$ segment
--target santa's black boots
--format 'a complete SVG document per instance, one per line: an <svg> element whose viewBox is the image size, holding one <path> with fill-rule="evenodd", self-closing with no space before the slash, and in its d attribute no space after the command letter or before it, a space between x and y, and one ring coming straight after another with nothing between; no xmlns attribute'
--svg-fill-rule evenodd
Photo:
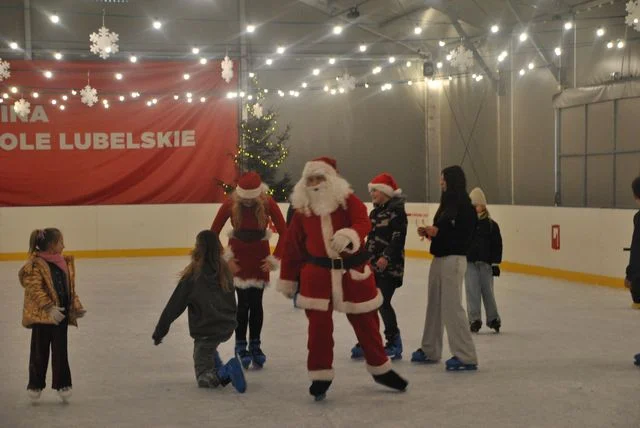
<svg viewBox="0 0 640 428"><path fill-rule="evenodd" d="M326 396L326 392L329 388L332 382L333 381L314 380L311 385L309 389L309 393L314 397L315 401L319 401L323 400Z"/></svg>
<svg viewBox="0 0 640 428"><path fill-rule="evenodd" d="M400 391L405 391L408 385L408 381L399 376L394 370L392 370L380 375L373 375L375 382L390 388Z"/></svg>

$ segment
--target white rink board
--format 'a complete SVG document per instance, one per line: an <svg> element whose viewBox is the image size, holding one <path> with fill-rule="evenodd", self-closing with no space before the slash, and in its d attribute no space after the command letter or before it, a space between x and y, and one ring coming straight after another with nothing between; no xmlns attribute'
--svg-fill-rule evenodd
<svg viewBox="0 0 640 428"><path fill-rule="evenodd" d="M54 226L62 229L68 250L111 250L177 248L191 248L197 232L210 226L220 204L184 204L180 205L150 205L0 208L0 254L26 252L29 234L35 228ZM621 278L628 261L628 253L623 253L621 248L629 246L633 227L632 220L635 211L630 210L514 206L490 206L491 215L500 225L505 245L504 260L516 263ZM437 208L436 204L407 203L407 211L410 215L406 250L427 251L428 247L415 233L416 225L424 219L429 225ZM558 252L551 249L551 226L555 224L560 225L561 248ZM280 204L284 215L289 205ZM273 245L277 236L272 237Z"/></svg>

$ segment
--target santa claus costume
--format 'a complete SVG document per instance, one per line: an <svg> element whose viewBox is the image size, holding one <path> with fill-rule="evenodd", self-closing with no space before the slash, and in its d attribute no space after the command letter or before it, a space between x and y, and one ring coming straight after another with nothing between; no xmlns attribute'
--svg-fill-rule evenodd
<svg viewBox="0 0 640 428"><path fill-rule="evenodd" d="M386 354L379 331L379 321L377 310L383 299L377 289L367 253L362 251L364 239L371 228L365 205L355 196L349 184L337 174L335 159L320 158L309 162L305 166L301 180L295 185L291 198L295 212L288 230L282 257L281 271L277 289L288 297L292 297L297 289L297 277L301 280L296 305L304 309L308 320L308 355L307 366L312 383L309 392L318 400L323 399L333 379L333 328L332 313L334 309L346 314L363 349L368 371L372 374L376 382L401 391L405 390L408 383L391 369L391 363Z"/></svg>
<svg viewBox="0 0 640 428"><path fill-rule="evenodd" d="M229 245L225 253L225 259L235 262L239 269L233 276L238 299L237 312L236 351L245 369L253 361L254 366L262 367L267 359L262 350L260 337L263 324L263 313L262 300L264 288L269 284L269 271L278 269L279 263L277 258L281 251L282 238L286 230L284 218L276 202L265 193L268 189L256 172L248 172L241 176L235 190L223 204L217 214L210 230L219 234L227 220L231 219L233 229L229 236ZM269 239L272 232L267 228L270 219L279 235L278 243L274 252L274 256L270 255ZM247 351L247 326L249 330L249 347Z"/></svg>

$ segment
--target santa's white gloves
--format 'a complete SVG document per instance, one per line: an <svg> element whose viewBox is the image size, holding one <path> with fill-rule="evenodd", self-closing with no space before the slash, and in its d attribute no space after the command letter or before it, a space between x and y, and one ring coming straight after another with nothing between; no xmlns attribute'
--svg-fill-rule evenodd
<svg viewBox="0 0 640 428"><path fill-rule="evenodd" d="M280 267L280 262L277 258L272 255L267 256L264 260L263 258L263 263L265 264L268 269L268 271L274 271L279 269Z"/></svg>
<svg viewBox="0 0 640 428"><path fill-rule="evenodd" d="M330 242L330 247L338 253L343 252L351 244L351 240L346 236L342 234L335 234L332 238Z"/></svg>
<svg viewBox="0 0 640 428"><path fill-rule="evenodd" d="M285 297L289 298L293 298L296 293L297 293L298 289L298 283L294 281L280 279L276 284L276 290L282 293Z"/></svg>
<svg viewBox="0 0 640 428"><path fill-rule="evenodd" d="M65 315L63 313L66 309L62 307L53 306L48 311L49 315L53 320L55 324L56 325L57 325L65 319Z"/></svg>

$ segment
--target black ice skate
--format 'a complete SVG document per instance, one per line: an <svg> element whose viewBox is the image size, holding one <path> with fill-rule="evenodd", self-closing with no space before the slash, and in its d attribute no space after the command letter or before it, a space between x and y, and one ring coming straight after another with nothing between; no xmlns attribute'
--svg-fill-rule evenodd
<svg viewBox="0 0 640 428"><path fill-rule="evenodd" d="M377 383L396 390L401 391L405 391L408 385L408 381L399 376L394 370L390 370L384 374L378 375L373 375L374 381Z"/></svg>
<svg viewBox="0 0 640 428"><path fill-rule="evenodd" d="M496 320L489 321L487 324L488 327L494 330L495 330L496 333L500 333L501 323L500 319L494 319Z"/></svg>
<svg viewBox="0 0 640 428"><path fill-rule="evenodd" d="M332 382L333 381L314 380L311 385L309 389L309 393L314 397L315 401L323 401L326 397L326 392L329 388Z"/></svg>

